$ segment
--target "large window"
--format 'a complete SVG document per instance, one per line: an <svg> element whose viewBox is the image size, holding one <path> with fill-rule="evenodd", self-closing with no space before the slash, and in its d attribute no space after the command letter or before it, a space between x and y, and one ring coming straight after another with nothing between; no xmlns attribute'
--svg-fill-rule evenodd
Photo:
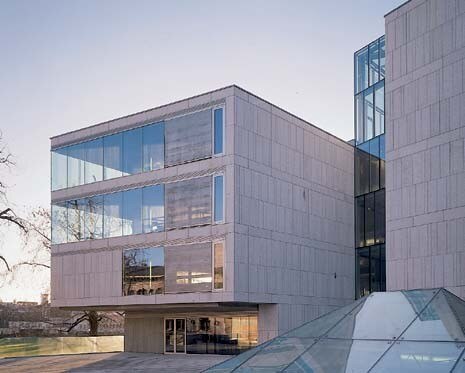
<svg viewBox="0 0 465 373"><path fill-rule="evenodd" d="M385 36L383 36L379 39L379 43L380 65L380 79L384 79L385 77Z"/></svg>
<svg viewBox="0 0 465 373"><path fill-rule="evenodd" d="M169 183L165 185L165 192L166 196L165 200L166 214L166 228L168 229L207 224L211 223L212 207L212 176L205 177L181 181L174 183Z"/></svg>
<svg viewBox="0 0 465 373"><path fill-rule="evenodd" d="M84 171L85 175L85 183L90 183L104 180L103 179L103 139L99 138L94 140L83 143L85 147L86 154L85 169Z"/></svg>
<svg viewBox="0 0 465 373"><path fill-rule="evenodd" d="M201 111L170 119L163 122L149 124L144 126L65 147L52 150L51 157L52 191L138 173L150 171L210 157L214 155L221 155L224 151L224 108L220 107Z"/></svg>
<svg viewBox="0 0 465 373"><path fill-rule="evenodd" d="M51 171L51 176L52 180L51 185L52 190L62 189L67 187L67 158L68 148L61 148L51 152L51 158L52 156L51 163L52 166Z"/></svg>
<svg viewBox="0 0 465 373"><path fill-rule="evenodd" d="M369 58L368 62L369 68L369 84L372 85L379 81L379 41L375 41L369 45Z"/></svg>
<svg viewBox="0 0 465 373"><path fill-rule="evenodd" d="M192 354L224 354L229 355L238 354L257 345L258 335L258 320L256 315L230 316L232 315L217 315L215 316L204 316L188 317L186 320L186 352Z"/></svg>
<svg viewBox="0 0 465 373"><path fill-rule="evenodd" d="M52 229L51 233L52 237L52 243L55 244L67 242L67 203L58 203L53 205L52 204L51 213L51 221Z"/></svg>
<svg viewBox="0 0 465 373"><path fill-rule="evenodd" d="M223 108L219 108L214 110L214 155L218 155L223 153L223 147L224 125Z"/></svg>
<svg viewBox="0 0 465 373"><path fill-rule="evenodd" d="M378 136L384 133L385 122L384 109L385 104L384 93L384 84L377 84L375 87L375 98L374 96L375 107L374 105L375 113L374 112L375 123L374 136Z"/></svg>
<svg viewBox="0 0 465 373"><path fill-rule="evenodd" d="M164 123L158 123L143 127L143 172L150 171L160 169L164 167Z"/></svg>
<svg viewBox="0 0 465 373"><path fill-rule="evenodd" d="M385 203L385 191L386 190L382 189L374 193L375 205L375 236L374 234L375 239L375 243L381 243L385 242L385 238L386 234L385 229L386 222Z"/></svg>
<svg viewBox="0 0 465 373"><path fill-rule="evenodd" d="M130 235L142 233L142 189L133 189L123 192L123 235Z"/></svg>
<svg viewBox="0 0 465 373"><path fill-rule="evenodd" d="M223 179L224 179L223 175L215 175L214 178L214 223L220 223L224 221L224 183Z"/></svg>
<svg viewBox="0 0 465 373"><path fill-rule="evenodd" d="M211 110L205 110L166 121L165 136L165 165L171 166L209 157L212 155L212 115Z"/></svg>
<svg viewBox="0 0 465 373"><path fill-rule="evenodd" d="M224 242L213 242L213 266L214 282L214 286L213 286L215 290L223 289L224 283Z"/></svg>
<svg viewBox="0 0 465 373"><path fill-rule="evenodd" d="M103 237L103 195L81 199L84 206L84 221L85 225L84 234L84 239L98 239Z"/></svg>
<svg viewBox="0 0 465 373"><path fill-rule="evenodd" d="M123 132L123 175L128 175L140 173L142 169L142 128L138 128Z"/></svg>
<svg viewBox="0 0 465 373"><path fill-rule="evenodd" d="M383 189L376 192L357 197L355 201L355 247L362 247L385 242L385 190Z"/></svg>
<svg viewBox="0 0 465 373"><path fill-rule="evenodd" d="M355 75L354 79L355 83L355 104L354 108L355 112L355 135L356 143L360 144L384 133L384 108L385 104L384 99L385 54L385 41L384 36L371 43L368 46L355 53L354 57Z"/></svg>
<svg viewBox="0 0 465 373"><path fill-rule="evenodd" d="M215 175L181 181L173 183L154 185L101 195L94 196L52 204L52 231L54 244L91 239L106 238L143 233L150 233L163 231L165 226L169 229L198 226L212 223L212 200L215 205L215 223L224 223L223 175ZM165 225L165 211L167 216Z"/></svg>
<svg viewBox="0 0 465 373"><path fill-rule="evenodd" d="M79 185L84 184L85 178L85 167L86 147L84 143L80 143L69 147L68 149L67 168L68 181L67 186L71 187Z"/></svg>
<svg viewBox="0 0 465 373"><path fill-rule="evenodd" d="M355 92L357 93L368 87L368 46L359 51L355 53Z"/></svg>
<svg viewBox="0 0 465 373"><path fill-rule="evenodd" d="M209 242L151 248L145 248L127 249L123 251L123 295L148 295L170 293L197 292L206 292L223 289L224 273L223 259L224 253L224 242ZM212 280L212 273L214 273L214 280Z"/></svg>
<svg viewBox="0 0 465 373"><path fill-rule="evenodd" d="M364 91L364 114L363 118L364 122L364 128L365 140L368 140L374 137L374 97L373 90L374 89L370 88Z"/></svg>
<svg viewBox="0 0 465 373"><path fill-rule="evenodd" d="M122 235L123 223L123 192L113 193L104 195L104 237L107 238L113 237L117 237Z"/></svg>
<svg viewBox="0 0 465 373"><path fill-rule="evenodd" d="M147 248L129 249L123 251L123 295L148 295L161 294L164 292L165 280L165 268L164 251L163 247L158 247L154 248Z"/></svg>
<svg viewBox="0 0 465 373"><path fill-rule="evenodd" d="M153 185L143 189L143 201L142 205L143 211L143 232L146 233L159 232L164 230L164 185Z"/></svg>
<svg viewBox="0 0 465 373"><path fill-rule="evenodd" d="M356 142L357 144L365 142L364 122L363 117L364 113L363 109L364 101L363 92L355 96L355 122L356 126L355 131Z"/></svg>
<svg viewBox="0 0 465 373"><path fill-rule="evenodd" d="M166 273L166 293L196 292L212 291L212 273L211 242L204 243L184 245L165 247Z"/></svg>
<svg viewBox="0 0 465 373"><path fill-rule="evenodd" d="M368 248L356 249L356 296L357 298L365 296L374 291L386 291L385 254L385 244L380 245L375 245Z"/></svg>
<svg viewBox="0 0 465 373"><path fill-rule="evenodd" d="M123 134L121 133L110 135L111 136L105 136L103 140L104 152L104 178L105 180L123 176L122 168L123 156Z"/></svg>
<svg viewBox="0 0 465 373"><path fill-rule="evenodd" d="M368 142L364 143L364 147L355 148L355 196L357 196L378 190L379 189L384 188L385 172L385 161L381 158L380 145L381 139L384 145L384 134L378 138L375 138Z"/></svg>

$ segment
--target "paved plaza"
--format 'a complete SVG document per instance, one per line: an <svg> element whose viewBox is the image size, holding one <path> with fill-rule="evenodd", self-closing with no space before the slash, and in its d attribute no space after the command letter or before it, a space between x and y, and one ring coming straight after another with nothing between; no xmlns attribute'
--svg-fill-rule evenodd
<svg viewBox="0 0 465 373"><path fill-rule="evenodd" d="M199 372L226 359L230 356L220 355L166 355L146 353L122 353L110 353L67 355L34 357L10 358L0 359L0 372L45 372L49 373L64 372L104 372L113 373L126 372L189 373Z"/></svg>

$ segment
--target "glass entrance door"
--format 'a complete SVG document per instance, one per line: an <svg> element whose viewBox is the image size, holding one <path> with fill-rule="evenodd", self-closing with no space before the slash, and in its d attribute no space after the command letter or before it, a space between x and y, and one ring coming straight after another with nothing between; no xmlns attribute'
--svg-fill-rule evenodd
<svg viewBox="0 0 465 373"><path fill-rule="evenodd" d="M186 353L186 322L185 318L165 318L165 353Z"/></svg>

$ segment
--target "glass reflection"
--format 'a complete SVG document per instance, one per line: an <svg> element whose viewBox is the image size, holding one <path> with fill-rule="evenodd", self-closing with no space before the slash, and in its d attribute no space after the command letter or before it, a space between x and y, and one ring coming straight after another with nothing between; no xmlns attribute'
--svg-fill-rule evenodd
<svg viewBox="0 0 465 373"><path fill-rule="evenodd" d="M140 173L142 169L142 128L138 128L123 132L123 176L130 175Z"/></svg>
<svg viewBox="0 0 465 373"><path fill-rule="evenodd" d="M62 203L58 203L52 204L51 209L51 224L52 230L51 228L52 244L58 244L67 242L67 206L66 202Z"/></svg>
<svg viewBox="0 0 465 373"><path fill-rule="evenodd" d="M160 169L164 167L164 123L162 122L143 127L143 172L150 171Z"/></svg>
<svg viewBox="0 0 465 373"><path fill-rule="evenodd" d="M205 110L170 119L165 122L160 122L129 130L57 149L51 150L51 191L138 173L160 169L164 167L207 158L215 154L221 154L224 149L224 108Z"/></svg>
<svg viewBox="0 0 465 373"><path fill-rule="evenodd" d="M224 275L224 246L223 242L216 242L213 244L214 256L214 289L223 289Z"/></svg>
<svg viewBox="0 0 465 373"><path fill-rule="evenodd" d="M123 156L123 137L122 133L118 133L110 136L105 136L103 141L104 151L104 178L105 180L123 176L122 168Z"/></svg>
<svg viewBox="0 0 465 373"><path fill-rule="evenodd" d="M165 197L166 225L167 229L207 224L211 224L212 212L212 176L198 178L172 183L165 184L166 199Z"/></svg>
<svg viewBox="0 0 465 373"><path fill-rule="evenodd" d="M257 327L257 316L232 316L210 316L188 317L186 321L186 352L193 354L222 354L231 355L240 353L256 346L258 334Z"/></svg>
<svg viewBox="0 0 465 373"><path fill-rule="evenodd" d="M465 302L444 289L428 289L379 293L375 293L341 309L322 316L299 327L293 331L275 338L257 348L212 367L208 372L254 371L275 372L439 372L461 371L465 366L463 362L464 351L462 317L465 313ZM204 333L208 333L212 328L210 324Z"/></svg>
<svg viewBox="0 0 465 373"><path fill-rule="evenodd" d="M369 47L369 85L372 85L378 82L379 78L379 42L377 39L376 41L370 44Z"/></svg>
<svg viewBox="0 0 465 373"><path fill-rule="evenodd" d="M85 172L85 183L90 183L99 181L103 180L103 139L99 138L91 141L88 141L83 144L85 147L86 156L84 174Z"/></svg>
<svg viewBox="0 0 465 373"><path fill-rule="evenodd" d="M373 368L370 372L406 372L417 373L449 372L453 367L464 347L451 343L418 342L408 341L395 342L393 346Z"/></svg>
<svg viewBox="0 0 465 373"><path fill-rule="evenodd" d="M214 155L223 153L223 133L224 129L223 118L223 108L219 108L214 110Z"/></svg>
<svg viewBox="0 0 465 373"><path fill-rule="evenodd" d="M71 242L88 239L106 238L145 233L162 232L165 228L165 185L159 184L124 191L88 197L80 199L53 204L52 209L52 230L54 237L53 243ZM168 216L169 228L173 228L211 224L212 208L212 176L200 178L187 180L169 184L168 189L170 193L166 200L167 210L171 212ZM222 193L217 192L221 196L216 198L216 216L221 217L224 211ZM223 178L221 177L216 180L216 190L222 192L223 188L222 184ZM66 214L60 213L60 207L67 209ZM192 278L203 278L197 275Z"/></svg>
<svg viewBox="0 0 465 373"><path fill-rule="evenodd" d="M104 237L106 238L122 236L123 218L123 192L118 192L104 195Z"/></svg>
<svg viewBox="0 0 465 373"><path fill-rule="evenodd" d="M123 235L130 235L142 233L142 189L132 189L123 192Z"/></svg>
<svg viewBox="0 0 465 373"><path fill-rule="evenodd" d="M164 247L156 247L158 248L135 249L123 250L123 295L147 295L162 294L164 290L165 267L164 266Z"/></svg>
<svg viewBox="0 0 465 373"><path fill-rule="evenodd" d="M224 190L223 175L219 175L214 177L214 219L215 223L223 222L224 218Z"/></svg>
<svg viewBox="0 0 465 373"><path fill-rule="evenodd" d="M84 239L98 239L103 237L103 196L95 196L83 199L82 202L84 206L84 210L85 218L84 216L85 224Z"/></svg>
<svg viewBox="0 0 465 373"><path fill-rule="evenodd" d="M65 188L67 187L67 156L68 150L66 147L64 148L57 149L51 152L51 187L52 191Z"/></svg>
<svg viewBox="0 0 465 373"><path fill-rule="evenodd" d="M368 87L368 47L366 47L361 50L355 54L355 93L357 93Z"/></svg>
<svg viewBox="0 0 465 373"><path fill-rule="evenodd" d="M68 147L68 160L67 164L68 174L68 187L78 186L79 185L84 184L85 166L86 148L84 143L73 145Z"/></svg>
<svg viewBox="0 0 465 373"><path fill-rule="evenodd" d="M385 122L384 107L385 103L384 94L385 89L384 85L384 81L379 83L375 87L375 109L374 107L375 113L375 131L374 136L377 136L383 134L385 129Z"/></svg>
<svg viewBox="0 0 465 373"><path fill-rule="evenodd" d="M433 299L421 312L415 321L404 334L404 339L413 340L448 341L458 341L465 342L465 327L456 316L462 314L465 318L465 306L462 300L449 293L440 291Z"/></svg>
<svg viewBox="0 0 465 373"><path fill-rule="evenodd" d="M143 188L143 232L146 233L159 232L164 230L164 185L156 185L150 186Z"/></svg>

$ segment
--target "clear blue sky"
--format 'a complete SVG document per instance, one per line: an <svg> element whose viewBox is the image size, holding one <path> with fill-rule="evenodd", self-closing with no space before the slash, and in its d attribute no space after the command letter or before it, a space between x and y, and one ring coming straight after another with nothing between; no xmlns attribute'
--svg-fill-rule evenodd
<svg viewBox="0 0 465 373"><path fill-rule="evenodd" d="M49 137L71 130L166 103L234 83L346 140L353 138L353 52L384 33L384 14L401 4L404 0L314 0L292 1L258 0L212 1L120 1L114 0L44 1L0 0L0 120L4 141L15 156L17 167L6 176L10 187L9 198L20 210L33 206L49 206ZM18 258L19 246L14 234L11 230L0 237L0 250L14 262ZM33 287L19 288L11 287L0 288L0 299L37 298L38 290Z"/></svg>

